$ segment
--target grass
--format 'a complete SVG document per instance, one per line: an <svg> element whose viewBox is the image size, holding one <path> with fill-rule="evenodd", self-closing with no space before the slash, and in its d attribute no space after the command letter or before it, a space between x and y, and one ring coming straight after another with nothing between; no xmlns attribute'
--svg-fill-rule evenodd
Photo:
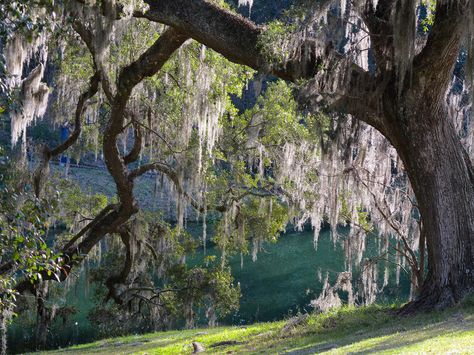
<svg viewBox="0 0 474 355"><path fill-rule="evenodd" d="M200 342L205 348L207 353L239 353L252 354L267 353L308 354L319 353L342 354L365 354L369 353L384 354L416 354L435 353L474 354L474 297L461 305L445 310L409 317L397 316L391 307L374 306L357 308L346 307L323 314L310 316L305 322L284 332L286 321L259 323L243 327L223 327L177 331L161 332L137 336L130 336L104 340L46 353L52 354L188 354L192 352L192 341Z"/></svg>

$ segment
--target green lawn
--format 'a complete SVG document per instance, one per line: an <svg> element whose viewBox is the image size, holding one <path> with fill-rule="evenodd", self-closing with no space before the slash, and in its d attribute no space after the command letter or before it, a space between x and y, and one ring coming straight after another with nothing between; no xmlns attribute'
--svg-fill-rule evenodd
<svg viewBox="0 0 474 355"><path fill-rule="evenodd" d="M369 353L384 354L410 353L415 354L433 353L474 354L474 299L470 299L463 304L448 310L409 317L399 317L390 307L344 308L325 314L312 316L302 324L284 332L282 330L286 322L259 323L244 327L223 327L165 332L103 340L93 343L47 353L54 354L187 354L192 353L192 342L197 341L205 347L207 353L243 353L247 354L266 353L310 354L317 353L346 354L365 354Z"/></svg>

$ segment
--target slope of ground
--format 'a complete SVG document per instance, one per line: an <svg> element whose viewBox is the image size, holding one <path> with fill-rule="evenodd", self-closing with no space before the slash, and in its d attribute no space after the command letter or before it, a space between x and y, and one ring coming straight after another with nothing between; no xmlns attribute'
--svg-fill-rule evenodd
<svg viewBox="0 0 474 355"><path fill-rule="evenodd" d="M319 353L344 354L373 353L381 354L434 353L474 354L474 299L470 299L460 306L443 311L409 317L398 317L392 308L372 306L365 308L344 308L320 315L314 315L296 322L294 318L290 320L270 323L259 323L244 327L224 327L155 333L139 336L130 336L105 340L47 353L51 354L189 354L193 352L192 342L198 342L206 349L204 353L243 353L247 354L264 353L308 354ZM294 326L288 326L292 323L298 323Z"/></svg>

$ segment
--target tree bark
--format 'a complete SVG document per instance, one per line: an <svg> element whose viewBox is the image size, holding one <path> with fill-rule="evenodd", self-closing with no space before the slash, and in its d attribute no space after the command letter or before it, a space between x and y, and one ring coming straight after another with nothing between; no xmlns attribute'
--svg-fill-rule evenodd
<svg viewBox="0 0 474 355"><path fill-rule="evenodd" d="M403 161L415 194L423 221L423 232L426 237L428 250L428 273L417 300L405 308L405 312L433 308L443 308L458 302L474 290L474 248L472 240L474 233L474 172L470 161L458 137L453 124L448 117L446 107L432 113L430 106L428 101L426 106L418 106L407 110L412 113L397 118L407 125L397 125L397 129L391 129L391 140Z"/></svg>

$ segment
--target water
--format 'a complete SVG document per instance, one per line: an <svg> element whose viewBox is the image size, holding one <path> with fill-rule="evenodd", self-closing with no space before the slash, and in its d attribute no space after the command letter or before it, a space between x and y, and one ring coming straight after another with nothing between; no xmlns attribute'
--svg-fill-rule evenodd
<svg viewBox="0 0 474 355"><path fill-rule="evenodd" d="M325 274L329 272L330 282L334 283L339 273L344 271L344 253L339 242L335 247L331 240L329 231L325 228L320 235L317 251L313 246L313 232L288 233L280 237L277 243L267 243L264 250L258 254L258 261L252 262L250 255L244 255L242 269L240 256L232 256L229 261L235 281L240 282L242 293L239 312L225 319L220 323L245 324L256 322L279 320L298 311L310 311L309 302L317 297L322 290ZM376 299L382 303L389 303L407 300L409 293L409 279L406 274L401 274L399 287L395 283L395 268L391 268L390 272L389 285L385 287L382 294ZM368 241L366 256L370 257L376 255L374 238ZM198 254L191 262L203 257ZM211 247L208 253L212 254L215 250ZM383 277L382 268L378 274ZM323 276L320 282L318 273Z"/></svg>
<svg viewBox="0 0 474 355"><path fill-rule="evenodd" d="M331 282L335 281L339 272L344 271L344 254L340 245L333 246L328 230L323 230L320 236L318 250L313 250L313 232L289 233L281 236L277 243L267 243L263 251L259 253L257 261L252 262L250 255L244 255L242 269L240 255L231 257L229 263L236 282L240 282L242 293L239 311L219 321L220 324L246 324L255 322L279 320L299 311L312 310L308 305L310 301L318 296L322 289L322 284L318 276L319 270L324 281L325 272L329 272ZM82 275L76 285L71 288L63 299L63 302L76 307L78 313L70 317L64 323L60 318L55 321L51 333L51 346L63 346L92 341L96 336L96 332L87 318L87 314L93 306L93 290L88 289ZM27 317L22 316L22 322L17 322L10 327L10 348L17 352L26 351L28 343L33 342L34 314ZM407 299L409 291L409 279L402 272L400 286L395 285L395 269L391 269L390 282L379 297L377 302L391 302ZM204 256L202 249L187 259L190 264L200 263ZM375 238L368 240L367 256L375 252ZM209 244L206 255L218 253L215 247ZM198 235L200 227L196 227L193 232ZM204 318L199 324L205 324ZM382 270L379 275L383 276Z"/></svg>

